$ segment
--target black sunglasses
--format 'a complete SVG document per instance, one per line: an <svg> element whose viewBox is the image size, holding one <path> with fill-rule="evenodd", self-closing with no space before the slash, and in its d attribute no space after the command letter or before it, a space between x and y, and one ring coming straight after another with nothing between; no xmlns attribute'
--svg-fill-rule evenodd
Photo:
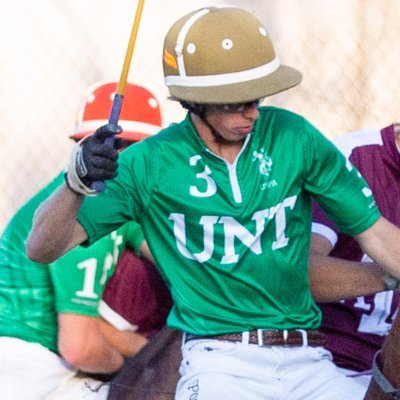
<svg viewBox="0 0 400 400"><path fill-rule="evenodd" d="M260 103L261 103L261 99L260 99L252 101L243 103L223 104L207 104L206 106L207 110L212 112L228 114L229 113L241 113L250 108L259 107Z"/></svg>

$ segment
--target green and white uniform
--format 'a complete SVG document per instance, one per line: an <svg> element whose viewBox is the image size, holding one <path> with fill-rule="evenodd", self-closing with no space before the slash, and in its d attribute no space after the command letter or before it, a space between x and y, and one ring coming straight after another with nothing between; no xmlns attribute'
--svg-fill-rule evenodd
<svg viewBox="0 0 400 400"><path fill-rule="evenodd" d="M19 338L31 342L39 343L57 353L57 313L69 313L93 316L98 316L97 306L103 291L104 286L114 269L127 238L129 225L123 226L118 232L114 232L99 241L89 248L78 247L48 266L28 260L25 250L25 242L32 225L32 219L37 206L62 184L64 178L61 174L20 209L12 219L6 228L0 240L0 336L7 336Z"/></svg>
<svg viewBox="0 0 400 400"><path fill-rule="evenodd" d="M69 367L58 354L57 344L58 328L57 313L67 313L94 316L98 316L98 306L106 282L111 275L127 240L133 236L138 242L129 241L135 247L143 237L139 226L134 223L127 224L106 236L89 248L77 247L50 265L36 263L28 259L25 249L25 242L31 228L34 213L39 204L58 188L65 181L61 174L23 206L9 222L0 240L0 387L4 397L17 400L34 399L42 399L57 390L56 400L79 399L102 399L107 397L108 388L104 387L98 392L93 392L90 387L99 386L97 381L75 377L75 370Z"/></svg>
<svg viewBox="0 0 400 400"><path fill-rule="evenodd" d="M132 146L121 154L119 161L119 174L116 179L107 183L107 190L95 198L85 198L78 218L88 235L90 244L132 218L139 221L161 272L170 285L175 304L168 319L169 326L197 334L212 334L245 331L256 328L275 329L314 329L320 326L320 313L310 294L308 276L308 255L311 222L310 199L314 195L342 231L354 235L368 229L380 216L371 193L365 182L340 153L327 139L302 117L281 109L261 106L259 117L235 162L231 164L209 151L197 134L188 117L179 124L173 124L155 136Z"/></svg>

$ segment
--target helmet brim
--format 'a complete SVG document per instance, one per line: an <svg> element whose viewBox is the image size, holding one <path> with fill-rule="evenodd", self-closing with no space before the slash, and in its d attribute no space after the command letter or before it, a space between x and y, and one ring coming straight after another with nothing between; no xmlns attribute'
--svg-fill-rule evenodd
<svg viewBox="0 0 400 400"><path fill-rule="evenodd" d="M116 135L116 137L124 139L129 142L132 143L138 142L143 140L153 135L150 134L141 132L136 132L124 131L122 134ZM70 135L69 138L78 141L84 138L84 137L92 135L95 132L91 131L87 131L85 132L81 132L74 134Z"/></svg>
<svg viewBox="0 0 400 400"><path fill-rule="evenodd" d="M302 74L296 69L285 65L281 65L276 71L264 77L244 82L231 84L226 84L222 87L207 87L169 86L169 90L171 94L175 99L202 104L224 104L243 103L274 95L298 85L302 79Z"/></svg>

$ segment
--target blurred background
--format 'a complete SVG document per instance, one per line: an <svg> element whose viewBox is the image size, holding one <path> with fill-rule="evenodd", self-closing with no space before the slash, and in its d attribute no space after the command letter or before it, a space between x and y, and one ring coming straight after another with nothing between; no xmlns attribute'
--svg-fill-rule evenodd
<svg viewBox="0 0 400 400"><path fill-rule="evenodd" d="M400 119L400 43L400 0L239 0L218 1L146 0L131 66L129 81L144 85L156 94L161 104L165 125L183 119L184 113L178 104L167 100L168 93L163 82L161 59L164 36L173 22L188 12L208 5L227 4L240 6L252 12L265 23L281 62L299 68L305 76L300 86L267 99L265 103L287 108L305 116L329 138L360 128L380 128ZM119 79L138 0L1 0L0 25L0 108L1 112L0 125L0 230L21 205L66 165L73 142L68 137L74 130L77 108L88 87L99 80Z"/></svg>

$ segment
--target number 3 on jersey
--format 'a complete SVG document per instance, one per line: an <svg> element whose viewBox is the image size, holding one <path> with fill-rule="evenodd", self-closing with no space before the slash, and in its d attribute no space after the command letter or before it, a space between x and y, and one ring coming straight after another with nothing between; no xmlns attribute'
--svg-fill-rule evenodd
<svg viewBox="0 0 400 400"><path fill-rule="evenodd" d="M195 186L190 186L190 195L197 197L209 197L215 194L217 190L217 187L215 182L210 176L212 172L209 167L205 165L203 172L197 173L196 178L200 180L204 180L206 184L206 191L201 191ZM190 166L196 166L199 160L201 160L201 155L197 155L190 158Z"/></svg>

